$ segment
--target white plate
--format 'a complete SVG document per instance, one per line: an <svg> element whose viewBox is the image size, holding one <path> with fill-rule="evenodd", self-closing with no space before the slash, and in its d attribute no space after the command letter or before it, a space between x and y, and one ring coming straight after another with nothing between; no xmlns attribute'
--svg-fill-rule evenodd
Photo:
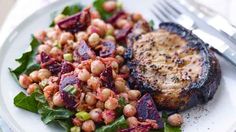
<svg viewBox="0 0 236 132"><path fill-rule="evenodd" d="M42 121L40 120L40 116L36 114L20 109L14 106L13 101L14 96L23 90L17 84L13 79L9 72L8 67L14 68L18 65L14 60L19 57L28 48L30 40L30 35L35 32L48 27L48 26L51 21L50 15L55 11L60 10L67 5L72 4L79 1L68 0L66 1L60 1L50 5L36 12L19 25L11 34L7 39L4 44L0 52L0 107L1 105L0 111L2 117L9 125L13 131L24 132L42 131L43 132L54 132L63 131L59 127L53 126L44 125ZM218 132L233 131L231 128L235 125L236 119L236 68L232 66L225 61L218 57L219 58L223 74L222 77L221 85L217 91L214 99L205 105L195 107L187 111L183 112L185 118L185 122L183 126L183 130L187 132ZM155 19L151 14L149 10L155 0L147 2L140 0L138 4L136 0L132 0L126 1L124 0L124 5L127 10L132 11L137 11L142 12L144 16L148 19ZM83 0L82 3L87 4L91 2L87 0Z"/></svg>

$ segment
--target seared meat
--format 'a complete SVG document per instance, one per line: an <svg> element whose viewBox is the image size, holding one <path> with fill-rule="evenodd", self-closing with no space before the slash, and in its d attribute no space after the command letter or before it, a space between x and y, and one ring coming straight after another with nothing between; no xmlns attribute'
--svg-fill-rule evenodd
<svg viewBox="0 0 236 132"><path fill-rule="evenodd" d="M162 23L159 27L158 31L151 32L141 35L138 39L130 41L130 45L128 50L132 50L132 56L129 65L132 70L131 74L142 91L151 93L155 101L160 108L172 110L183 110L200 103L205 103L214 97L213 96L220 82L221 76L220 66L212 51L210 51L207 45L190 31L175 23Z"/></svg>

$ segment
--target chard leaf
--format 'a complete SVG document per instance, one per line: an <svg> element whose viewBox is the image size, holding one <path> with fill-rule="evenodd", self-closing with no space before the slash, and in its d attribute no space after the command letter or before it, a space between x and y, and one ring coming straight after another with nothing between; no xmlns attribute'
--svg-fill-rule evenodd
<svg viewBox="0 0 236 132"><path fill-rule="evenodd" d="M104 126L96 130L96 132L115 132L121 129L128 128L128 125L126 120L124 116L125 115L122 116L112 123L112 124Z"/></svg>
<svg viewBox="0 0 236 132"><path fill-rule="evenodd" d="M104 10L103 5L106 1L107 0L95 0L93 3L94 8L98 11L102 18L102 19L106 20L110 18L113 14L108 12Z"/></svg>
<svg viewBox="0 0 236 132"><path fill-rule="evenodd" d="M37 101L35 99L35 93L34 93L30 96L25 95L23 92L20 92L16 97L15 95L14 102L15 106L16 106L23 109L36 113L37 113L38 109L37 108Z"/></svg>
<svg viewBox="0 0 236 132"><path fill-rule="evenodd" d="M168 124L167 120L168 116L166 112L163 112L162 115L162 117L164 121L164 132L182 132L181 129L181 127L176 127L172 126L169 124Z"/></svg>
<svg viewBox="0 0 236 132"><path fill-rule="evenodd" d="M65 15L66 16L70 16L75 14L82 10L82 6L78 4L74 4L76 5L67 6L62 10L61 14ZM53 20L51 24L50 23L50 27L51 27L55 26L55 22ZM53 18L55 18L57 13L54 13Z"/></svg>
<svg viewBox="0 0 236 132"><path fill-rule="evenodd" d="M40 108L39 107L38 113L41 114L41 118L44 123L47 124L51 122L59 120L68 119L73 115L75 114L67 109L63 108L61 108L53 109L48 106L44 105Z"/></svg>
<svg viewBox="0 0 236 132"><path fill-rule="evenodd" d="M9 68L10 71L13 77L18 80L20 75L23 73L28 74L33 71L39 69L40 69L40 64L39 64L35 61L35 57L37 53L37 49L40 44L38 40L34 37L32 37L32 40L30 44L31 50L27 52L23 53L23 55L19 58L15 60L20 64L17 68L13 70Z"/></svg>

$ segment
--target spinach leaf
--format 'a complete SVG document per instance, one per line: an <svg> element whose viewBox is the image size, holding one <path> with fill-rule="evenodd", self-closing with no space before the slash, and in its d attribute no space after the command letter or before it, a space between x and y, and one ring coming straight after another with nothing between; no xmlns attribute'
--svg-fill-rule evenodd
<svg viewBox="0 0 236 132"><path fill-rule="evenodd" d="M124 116L125 115L122 116L112 123L112 124L104 126L96 130L96 132L115 132L119 130L120 129L128 128L128 125L126 120Z"/></svg>
<svg viewBox="0 0 236 132"><path fill-rule="evenodd" d="M119 105L122 107L124 107L127 103L124 97L120 97L118 100Z"/></svg>
<svg viewBox="0 0 236 132"><path fill-rule="evenodd" d="M68 16L74 15L75 14L82 10L82 6L78 4L74 4L76 5L67 6L62 10L61 14ZM55 22L53 20L51 24L50 23L50 27L51 27L55 26ZM53 18L57 17L55 15L58 13L54 13Z"/></svg>
<svg viewBox="0 0 236 132"><path fill-rule="evenodd" d="M41 115L41 119L45 124L52 123L56 123L58 124L67 130L68 130L73 126L71 121L70 118L73 114L74 116L74 112L71 111L64 108L54 108L54 109L49 107L45 99L43 93L39 90L41 89L37 89L29 96L26 95L22 92L20 92L14 99L14 104L18 107L35 113L39 113Z"/></svg>
<svg viewBox="0 0 236 132"><path fill-rule="evenodd" d="M166 112L163 112L162 115L162 117L164 121L164 132L181 132L181 127L175 127L168 124L167 120L168 116Z"/></svg>
<svg viewBox="0 0 236 132"><path fill-rule="evenodd" d="M23 53L23 55L18 59L15 60L21 64L17 67L17 68L13 70L9 68L10 71L13 77L17 80L18 80L20 75L23 73L29 74L31 72L35 70L40 69L40 64L39 64L35 61L35 57L37 53L37 49L40 44L38 40L34 37L32 37L32 40L30 44L31 50L27 52Z"/></svg>
<svg viewBox="0 0 236 132"><path fill-rule="evenodd" d="M112 13L110 13L104 10L103 5L105 1L106 3L106 0L95 0L93 3L94 8L98 11L102 18L102 19L106 20L110 18L112 15Z"/></svg>
<svg viewBox="0 0 236 132"><path fill-rule="evenodd" d="M15 95L14 102L15 106L16 106L23 109L36 113L38 112L38 108L37 101L35 99L35 93L34 93L30 96L25 95L23 92L20 92L16 97Z"/></svg>
<svg viewBox="0 0 236 132"><path fill-rule="evenodd" d="M40 109L39 107L38 113L41 114L41 118L44 123L47 124L56 120L58 120L67 119L71 117L74 113L64 108L61 108L53 109L46 105L43 105Z"/></svg>
<svg viewBox="0 0 236 132"><path fill-rule="evenodd" d="M62 120L56 120L56 124L57 123L67 131L69 132L70 128L74 126L73 125L70 119L66 119Z"/></svg>

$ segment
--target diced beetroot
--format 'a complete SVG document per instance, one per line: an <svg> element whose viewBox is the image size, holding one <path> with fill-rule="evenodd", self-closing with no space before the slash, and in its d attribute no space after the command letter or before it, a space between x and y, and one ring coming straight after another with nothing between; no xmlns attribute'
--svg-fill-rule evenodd
<svg viewBox="0 0 236 132"><path fill-rule="evenodd" d="M63 30L73 33L78 33L76 32L85 30L90 23L91 19L90 13L89 9L86 9L70 17L59 22L58 25L61 30Z"/></svg>
<svg viewBox="0 0 236 132"><path fill-rule="evenodd" d="M74 71L74 67L71 63L64 61L62 64L61 70L61 74L70 73L68 72Z"/></svg>
<svg viewBox="0 0 236 132"><path fill-rule="evenodd" d="M103 42L102 43L102 47L100 51L99 52L99 56L102 57L114 56L116 47L114 42L110 41L105 41Z"/></svg>
<svg viewBox="0 0 236 132"><path fill-rule="evenodd" d="M44 52L43 51L40 55L41 59L40 58L41 62L41 67L44 68L48 69L53 75L57 75L61 70L61 62L58 61L53 58L52 58Z"/></svg>
<svg viewBox="0 0 236 132"><path fill-rule="evenodd" d="M75 50L73 54L74 54L74 56L76 59L77 60L81 61L86 60L92 58L96 57L95 56L95 52L88 46L86 42L82 40L78 46Z"/></svg>
<svg viewBox="0 0 236 132"><path fill-rule="evenodd" d="M49 55L48 55L44 52L43 51L40 55L40 57L41 63L45 63L49 61L51 60L49 59L51 59Z"/></svg>
<svg viewBox="0 0 236 132"><path fill-rule="evenodd" d="M121 16L125 15L125 12L124 11L120 11L116 13L106 21L109 23L114 24Z"/></svg>
<svg viewBox="0 0 236 132"><path fill-rule="evenodd" d="M139 125L139 126L131 128L127 128L127 129L120 130L120 132L150 132L148 131L152 128L151 127L150 125Z"/></svg>
<svg viewBox="0 0 236 132"><path fill-rule="evenodd" d="M112 67L108 67L101 73L100 77L102 81L103 86L107 88L109 88L113 90L115 90L114 79L113 81L112 71Z"/></svg>
<svg viewBox="0 0 236 132"><path fill-rule="evenodd" d="M65 87L69 85L77 85L79 87L80 82L75 74L69 74L71 73L62 75L59 85L59 90L62 98L64 102L66 107L70 109L74 109L76 104L75 97L75 96L70 94L65 91L64 90Z"/></svg>
<svg viewBox="0 0 236 132"><path fill-rule="evenodd" d="M118 30L119 31L115 32L115 36L118 41L125 41L126 39L126 38L130 32L132 28L133 27L126 27L126 28Z"/></svg>
<svg viewBox="0 0 236 132"><path fill-rule="evenodd" d="M163 128L163 122L161 118L154 102L150 94L149 93L145 93L147 94L143 95L137 103L136 107L137 111L137 115L140 121L141 120L145 120L147 119L156 120L158 125L158 128Z"/></svg>

